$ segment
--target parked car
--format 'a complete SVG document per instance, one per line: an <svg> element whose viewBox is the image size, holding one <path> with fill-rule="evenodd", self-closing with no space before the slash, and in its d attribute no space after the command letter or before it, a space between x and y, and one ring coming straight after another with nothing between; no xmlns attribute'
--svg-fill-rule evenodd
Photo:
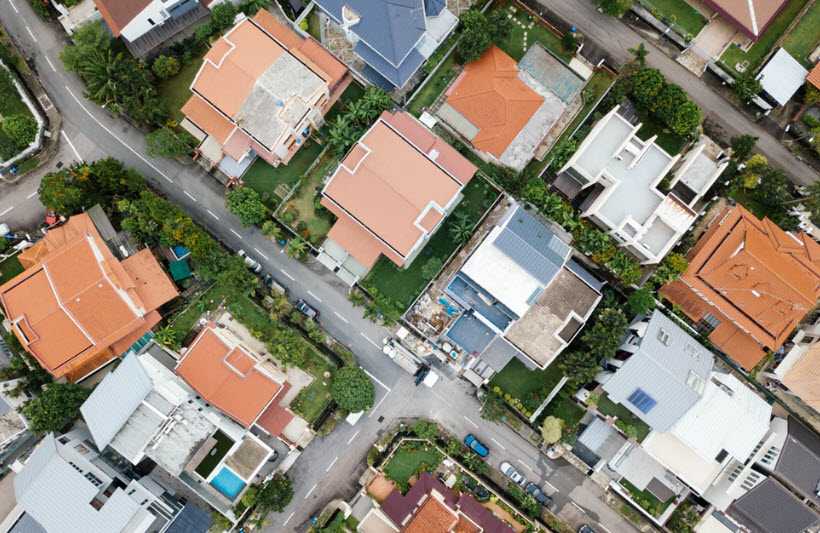
<svg viewBox="0 0 820 533"><path fill-rule="evenodd" d="M487 457L489 453L488 448L482 443L472 434L468 434L464 439L464 444L478 455L483 458Z"/></svg>
<svg viewBox="0 0 820 533"><path fill-rule="evenodd" d="M543 492L537 484L530 482L525 488L525 492L534 498L540 505L545 506L549 506L552 502L552 498Z"/></svg>
<svg viewBox="0 0 820 533"><path fill-rule="evenodd" d="M295 304L296 309L307 317L318 321L319 311L314 308L303 299L298 299Z"/></svg>
<svg viewBox="0 0 820 533"><path fill-rule="evenodd" d="M584 524L578 528L578 533L596 533L596 532L591 526L587 524Z"/></svg>
<svg viewBox="0 0 820 533"><path fill-rule="evenodd" d="M511 480L522 487L526 486L528 482L526 478L521 474L509 463L505 461L501 463L500 468L501 472Z"/></svg>
<svg viewBox="0 0 820 533"><path fill-rule="evenodd" d="M247 255L245 251L240 249L237 253L238 256L242 258L246 266L252 271L258 275L262 270L262 265L257 261L251 257Z"/></svg>
<svg viewBox="0 0 820 533"><path fill-rule="evenodd" d="M286 288L279 283L277 281L271 274L267 273L263 276L263 281L266 286L273 291L278 292L278 293L286 296L287 292Z"/></svg>

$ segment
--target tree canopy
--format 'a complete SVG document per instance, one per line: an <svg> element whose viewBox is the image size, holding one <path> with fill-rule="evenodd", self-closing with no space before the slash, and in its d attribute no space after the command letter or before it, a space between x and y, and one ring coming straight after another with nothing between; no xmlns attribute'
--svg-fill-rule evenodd
<svg viewBox="0 0 820 533"><path fill-rule="evenodd" d="M511 31L511 23L503 10L494 10L488 15L476 9L469 9L461 15L462 32L456 48L458 59L463 63L468 63L480 58L483 54L492 44L507 37Z"/></svg>
<svg viewBox="0 0 820 533"><path fill-rule="evenodd" d="M347 366L340 369L335 373L331 385L331 396L342 409L351 412L359 412L369 409L374 404L375 391L374 384L361 367Z"/></svg>
<svg viewBox="0 0 820 533"><path fill-rule="evenodd" d="M267 208L262 201L258 192L252 188L243 186L230 190L226 195L226 205L229 210L239 218L241 223L245 226L249 226L261 223L266 217L268 212Z"/></svg>
<svg viewBox="0 0 820 533"><path fill-rule="evenodd" d="M127 168L119 161L112 158L107 158L88 163L80 163L45 175L38 190L40 201L49 209L65 215L75 214L98 203L104 206L110 206L119 199L136 197L145 187L144 179L136 171Z"/></svg>
<svg viewBox="0 0 820 533"><path fill-rule="evenodd" d="M186 132L178 133L166 125L151 132L146 135L147 149L148 155L152 157L167 157L171 158L185 156L191 152L196 140Z"/></svg>
<svg viewBox="0 0 820 533"><path fill-rule="evenodd" d="M547 416L542 423L541 435L546 444L555 444L561 439L563 426L563 422L561 419L554 416Z"/></svg>
<svg viewBox="0 0 820 533"><path fill-rule="evenodd" d="M52 432L57 432L78 416L80 407L90 394L89 390L73 383L50 383L39 395L25 403L22 408L22 412L30 424L31 430L37 433Z"/></svg>

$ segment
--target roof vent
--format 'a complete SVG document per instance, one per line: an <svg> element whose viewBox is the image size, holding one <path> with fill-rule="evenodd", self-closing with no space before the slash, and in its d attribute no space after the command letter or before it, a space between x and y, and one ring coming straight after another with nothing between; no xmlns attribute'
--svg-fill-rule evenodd
<svg viewBox="0 0 820 533"><path fill-rule="evenodd" d="M671 341L670 339L670 335L662 328L661 327L658 331L657 336L658 339L662 344L666 346L670 346Z"/></svg>
<svg viewBox="0 0 820 533"><path fill-rule="evenodd" d="M432 161L436 161L440 153L439 151L435 149L431 149L429 153L428 152L428 156Z"/></svg>

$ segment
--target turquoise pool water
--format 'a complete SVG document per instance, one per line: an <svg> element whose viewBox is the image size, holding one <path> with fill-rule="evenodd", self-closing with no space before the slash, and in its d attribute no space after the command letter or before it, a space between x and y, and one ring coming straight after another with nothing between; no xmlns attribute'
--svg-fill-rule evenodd
<svg viewBox="0 0 820 533"><path fill-rule="evenodd" d="M246 483L230 470L223 466L221 470L210 482L210 484L230 500L233 501L245 487Z"/></svg>

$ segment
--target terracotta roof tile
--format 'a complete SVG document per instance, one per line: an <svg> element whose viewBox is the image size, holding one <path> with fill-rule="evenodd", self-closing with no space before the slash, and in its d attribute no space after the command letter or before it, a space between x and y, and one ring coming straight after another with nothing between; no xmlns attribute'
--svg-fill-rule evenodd
<svg viewBox="0 0 820 533"><path fill-rule="evenodd" d="M180 111L192 122L206 133L214 137L220 144L224 144L236 127L231 121L207 103L204 99L197 95L193 95L185 104Z"/></svg>
<svg viewBox="0 0 820 533"><path fill-rule="evenodd" d="M102 17L110 29L114 37L118 37L123 29L140 13L151 3L151 0L93 0Z"/></svg>
<svg viewBox="0 0 820 533"><path fill-rule="evenodd" d="M820 62L818 62L810 72L807 77L807 82L812 84L816 88L820 89Z"/></svg>
<svg viewBox="0 0 820 533"><path fill-rule="evenodd" d="M791 392L816 411L820 411L820 343L814 343L807 351L791 368L783 377L782 381L785 386L789 388Z"/></svg>
<svg viewBox="0 0 820 533"><path fill-rule="evenodd" d="M545 99L529 87L518 76L518 67L514 60L494 45L477 60L467 64L455 83L448 89L446 102L474 125L479 131L471 141L476 148L489 153L499 158L543 103Z"/></svg>
<svg viewBox="0 0 820 533"><path fill-rule="evenodd" d="M434 496L430 495L404 529L404 533L446 533L451 531L454 526L458 523L458 517L456 513L445 505Z"/></svg>
<svg viewBox="0 0 820 533"><path fill-rule="evenodd" d="M377 240L363 228L342 214L338 219L326 237L331 239L343 247L363 266L369 269L374 265L383 251Z"/></svg>
<svg viewBox="0 0 820 533"><path fill-rule="evenodd" d="M144 304L148 309L156 309L175 298L178 294L176 287L153 255L150 249L146 248L126 259L121 264L134 283L134 289Z"/></svg>
<svg viewBox="0 0 820 533"><path fill-rule="evenodd" d="M279 437L287 426L295 416L287 407L283 407L280 403L281 399L285 396L290 388L290 384L286 382L271 404L262 414L259 418L256 423L266 431L273 437Z"/></svg>

